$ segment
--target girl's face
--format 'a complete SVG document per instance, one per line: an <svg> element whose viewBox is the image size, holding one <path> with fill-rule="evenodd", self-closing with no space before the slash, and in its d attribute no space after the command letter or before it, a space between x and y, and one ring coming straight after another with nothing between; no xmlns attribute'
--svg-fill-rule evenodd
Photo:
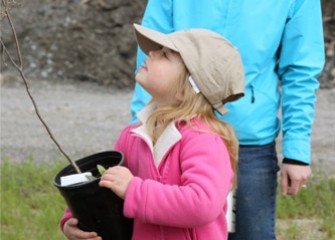
<svg viewBox="0 0 335 240"><path fill-rule="evenodd" d="M138 72L135 77L136 81L145 89L152 95L153 99L157 102L159 106L163 106L168 104L172 102L176 99L176 88L181 80L182 76L185 71L185 66L181 58L179 53L173 51L167 48L163 47L162 49L155 51L150 51L149 56L144 62L144 66L140 67Z"/></svg>

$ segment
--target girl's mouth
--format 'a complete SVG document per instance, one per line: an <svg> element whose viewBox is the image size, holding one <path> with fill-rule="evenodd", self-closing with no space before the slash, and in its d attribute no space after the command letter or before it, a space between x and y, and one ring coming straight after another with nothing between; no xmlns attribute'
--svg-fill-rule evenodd
<svg viewBox="0 0 335 240"><path fill-rule="evenodd" d="M147 71L147 67L144 65L142 66L140 66L139 70L142 70Z"/></svg>
<svg viewBox="0 0 335 240"><path fill-rule="evenodd" d="M145 60L144 63L144 64L139 68L144 70L147 71L148 70L147 65Z"/></svg>

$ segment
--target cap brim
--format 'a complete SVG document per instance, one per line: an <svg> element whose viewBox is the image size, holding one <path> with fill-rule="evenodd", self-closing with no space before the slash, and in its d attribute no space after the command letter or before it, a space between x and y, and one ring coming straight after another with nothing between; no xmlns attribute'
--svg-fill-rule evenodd
<svg viewBox="0 0 335 240"><path fill-rule="evenodd" d="M143 52L147 54L148 55L150 51L153 51L158 50L162 48L162 46L166 47L174 51L178 52L178 50L174 45L170 38L169 39L168 35L162 33L142 26L137 24L134 24L135 32L137 40L138 43Z"/></svg>

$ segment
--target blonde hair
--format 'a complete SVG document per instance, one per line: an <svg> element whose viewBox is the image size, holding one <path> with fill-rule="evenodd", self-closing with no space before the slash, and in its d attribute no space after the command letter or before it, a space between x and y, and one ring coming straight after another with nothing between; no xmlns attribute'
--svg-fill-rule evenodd
<svg viewBox="0 0 335 240"><path fill-rule="evenodd" d="M175 94L175 100L168 106L158 108L153 111L146 123L146 127L149 135L155 144L159 136L156 133L156 126L163 126L163 129L174 120L177 124L182 122L194 128L191 123L191 119L195 116L206 123L209 127L211 132L217 133L221 138L228 149L232 168L234 175L233 183L232 187L235 188L237 181L237 175L238 143L235 133L231 126L217 118L211 105L203 95L195 93L191 85L188 80L189 74L185 67L180 77L179 85L173 86ZM199 131L205 131L199 129Z"/></svg>

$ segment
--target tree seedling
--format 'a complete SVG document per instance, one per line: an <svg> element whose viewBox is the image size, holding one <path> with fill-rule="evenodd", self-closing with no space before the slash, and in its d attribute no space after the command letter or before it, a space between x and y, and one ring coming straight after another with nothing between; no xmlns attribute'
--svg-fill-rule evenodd
<svg viewBox="0 0 335 240"><path fill-rule="evenodd" d="M99 164L97 164L97 168L100 175L101 176L103 175L106 170L106 168ZM97 177L90 175L86 175L86 178L90 181L97 179Z"/></svg>
<svg viewBox="0 0 335 240"><path fill-rule="evenodd" d="M100 174L100 176L102 176L106 170L105 167L101 166L103 165L98 164L97 167L98 171Z"/></svg>

